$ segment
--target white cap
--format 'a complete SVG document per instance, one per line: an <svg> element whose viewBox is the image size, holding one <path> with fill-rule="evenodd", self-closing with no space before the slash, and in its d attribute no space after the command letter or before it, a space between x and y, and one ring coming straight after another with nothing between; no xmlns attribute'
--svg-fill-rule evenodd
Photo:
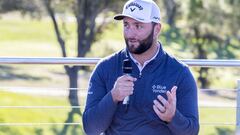
<svg viewBox="0 0 240 135"><path fill-rule="evenodd" d="M121 20L125 17L129 17L138 21L145 23L153 22L158 23L160 23L160 10L156 3L152 0L130 0L126 2L123 8L123 10L122 14L119 14L114 17L115 20Z"/></svg>

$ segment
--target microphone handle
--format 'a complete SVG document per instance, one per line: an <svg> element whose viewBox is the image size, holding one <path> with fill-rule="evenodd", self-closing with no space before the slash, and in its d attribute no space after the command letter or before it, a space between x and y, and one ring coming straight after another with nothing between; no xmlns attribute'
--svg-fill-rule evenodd
<svg viewBox="0 0 240 135"><path fill-rule="evenodd" d="M128 105L129 103L129 96L128 96L126 97L125 97L123 101L123 105Z"/></svg>
<svg viewBox="0 0 240 135"><path fill-rule="evenodd" d="M128 96L126 97L125 97L122 103L124 105L128 105L129 103L130 97ZM125 74L130 76L130 74L127 73Z"/></svg>
<svg viewBox="0 0 240 135"><path fill-rule="evenodd" d="M129 105L130 96L126 96L128 97L125 97L122 103L125 107L125 113L129 112L128 111ZM124 74L130 75L132 74L126 73Z"/></svg>
<svg viewBox="0 0 240 135"><path fill-rule="evenodd" d="M130 99L130 96L126 96L123 101L122 103L125 107L125 113L129 112L128 111Z"/></svg>

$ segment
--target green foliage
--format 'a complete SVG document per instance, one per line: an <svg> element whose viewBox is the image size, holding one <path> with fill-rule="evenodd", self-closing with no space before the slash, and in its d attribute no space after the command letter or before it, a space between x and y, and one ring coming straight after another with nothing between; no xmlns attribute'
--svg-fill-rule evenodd
<svg viewBox="0 0 240 135"><path fill-rule="evenodd" d="M234 10L237 5L231 5L226 1L221 1L215 0L211 1L203 0L190 0L190 10L185 14L189 17L185 22L188 30L182 31L181 35L185 35L186 39L191 46L192 50L196 50L197 44L203 47L203 49L207 54L206 58L239 58L238 56L233 54L231 48L240 49L239 42L234 44L229 41L234 40L239 40L239 35L236 35L236 33L239 33L239 29L235 28L240 26L236 19L240 17L240 16L234 13L237 10ZM216 53L216 57L211 57L211 53ZM240 12L239 8L237 12ZM195 53L200 53L199 51Z"/></svg>
<svg viewBox="0 0 240 135"><path fill-rule="evenodd" d="M166 29L163 33L164 37L160 39L162 39L169 45L174 49L177 48L177 56L183 57L189 59L193 58L198 59L239 59L240 57L239 53L240 47L240 29L239 31L240 23L240 10L239 8L240 4L238 0L228 1L210 0L212 1L204 0L185 0L184 2L179 0L169 0L173 1L171 6L165 4L166 9L162 8L168 13L173 13L176 15L166 16L166 21L170 17L175 16L174 23L168 23ZM208 78L208 69L199 69L199 77L200 87L204 88L208 88L211 81ZM190 55L186 55L187 57L181 54L182 51L187 52L191 52ZM168 7L177 7L176 12L174 8L170 12Z"/></svg>
<svg viewBox="0 0 240 135"><path fill-rule="evenodd" d="M43 11L43 8L40 1L38 0L1 0L0 3L0 13L5 13L13 11L20 11L24 16L27 13L31 15L32 17L36 18L40 18Z"/></svg>

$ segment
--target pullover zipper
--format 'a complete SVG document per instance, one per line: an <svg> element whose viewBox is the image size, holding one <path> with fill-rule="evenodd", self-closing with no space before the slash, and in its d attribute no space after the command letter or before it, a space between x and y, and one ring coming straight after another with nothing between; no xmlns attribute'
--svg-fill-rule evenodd
<svg viewBox="0 0 240 135"><path fill-rule="evenodd" d="M140 72L138 78L139 79L143 78L142 77L142 72Z"/></svg>

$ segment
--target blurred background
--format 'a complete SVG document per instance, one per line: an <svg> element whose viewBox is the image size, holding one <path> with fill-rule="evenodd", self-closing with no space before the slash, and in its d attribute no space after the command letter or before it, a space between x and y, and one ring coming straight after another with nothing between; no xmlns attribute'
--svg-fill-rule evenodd
<svg viewBox="0 0 240 135"><path fill-rule="evenodd" d="M120 13L126 0L0 0L0 57L87 57L102 58L125 47L122 31L122 23L114 21L113 17L116 13ZM58 65L43 65L5 64L0 66L0 135L83 135L81 116L84 107L89 77L94 66ZM156 0L161 9L162 23L163 27L159 39L162 43L166 51L180 59L215 59L236 60L240 59L240 0ZM240 69L232 67L216 67L212 68L194 67L190 67L198 84L199 92L199 110L201 127L199 135L224 135L235 134L236 124L236 96L237 80L240 79Z"/></svg>

